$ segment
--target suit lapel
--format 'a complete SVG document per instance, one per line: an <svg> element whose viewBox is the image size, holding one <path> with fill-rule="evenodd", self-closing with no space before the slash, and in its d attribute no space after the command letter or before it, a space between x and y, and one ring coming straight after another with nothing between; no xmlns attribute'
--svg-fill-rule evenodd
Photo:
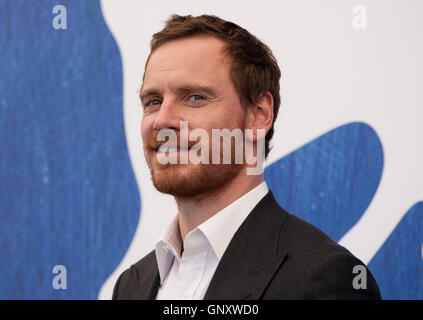
<svg viewBox="0 0 423 320"><path fill-rule="evenodd" d="M143 299L150 300L154 300L157 294L160 283L160 278L158 268L157 268L156 272L147 277L144 277L144 281L141 281L141 283L140 288L144 288L145 289L139 292L144 296Z"/></svg>
<svg viewBox="0 0 423 320"><path fill-rule="evenodd" d="M130 284L135 287L126 291L131 295L124 299L137 300L154 300L157 294L160 283L160 279L159 272L154 252L148 256L149 261L144 264L145 268L138 268L134 266L131 267Z"/></svg>
<svg viewBox="0 0 423 320"><path fill-rule="evenodd" d="M236 300L249 299L260 299L267 287L273 276L287 258L287 254L284 249L278 247L279 235L286 217L287 213L281 209L275 200L271 191L259 202L236 232L222 258L211 281L204 298L206 300L232 299ZM131 294L125 299L147 299L152 300L156 297L160 283L159 273L155 254L152 252L141 268L132 267L130 278L136 280L131 282L134 288L127 291Z"/></svg>
<svg viewBox="0 0 423 320"><path fill-rule="evenodd" d="M287 253L282 248L278 248L279 234L286 217L286 213L282 210L274 199L271 191L270 191L256 206L235 234L221 260L212 279L204 299L208 300L227 299L241 300L242 299L260 299L276 271L279 269L287 257Z"/></svg>
<svg viewBox="0 0 423 320"><path fill-rule="evenodd" d="M269 261L257 270L249 270L241 265L239 264L239 260L221 260L221 264L215 274L204 298L206 300L257 300L261 298L266 288L273 276L285 259L286 256L275 257L272 261Z"/></svg>

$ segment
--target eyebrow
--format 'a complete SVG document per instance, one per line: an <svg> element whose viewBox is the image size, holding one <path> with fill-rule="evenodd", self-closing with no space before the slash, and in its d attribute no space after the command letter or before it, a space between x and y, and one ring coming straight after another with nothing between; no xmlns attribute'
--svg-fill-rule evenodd
<svg viewBox="0 0 423 320"><path fill-rule="evenodd" d="M213 98L217 95L216 94L215 90L210 87L206 86L189 84L185 84L176 88L175 90L178 94L182 94L190 92L200 92L205 94ZM144 100L150 96L157 95L161 95L159 91L159 90L152 88L150 89L141 89L140 94L139 96L142 102L144 102Z"/></svg>

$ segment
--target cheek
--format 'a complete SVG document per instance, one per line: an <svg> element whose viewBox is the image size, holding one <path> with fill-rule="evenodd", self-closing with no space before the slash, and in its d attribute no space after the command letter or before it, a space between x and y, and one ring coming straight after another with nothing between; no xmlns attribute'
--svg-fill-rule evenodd
<svg viewBox="0 0 423 320"><path fill-rule="evenodd" d="M143 141L148 141L153 131L153 121L150 120L152 119L142 118L141 125L141 134Z"/></svg>
<svg viewBox="0 0 423 320"><path fill-rule="evenodd" d="M232 107L230 111L229 112L225 111L224 113L220 114L212 121L211 122L214 128L224 129L225 128L231 130L238 128L243 125L244 122L245 112L237 106L232 105L231 108Z"/></svg>

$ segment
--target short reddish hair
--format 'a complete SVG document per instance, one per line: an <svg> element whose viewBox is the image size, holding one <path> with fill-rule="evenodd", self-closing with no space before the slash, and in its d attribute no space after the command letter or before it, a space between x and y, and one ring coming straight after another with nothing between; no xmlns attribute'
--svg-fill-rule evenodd
<svg viewBox="0 0 423 320"><path fill-rule="evenodd" d="M273 106L274 116L272 125L265 138L265 155L266 159L271 148L269 144L274 132L274 125L280 106L280 88L279 84L281 73L276 60L268 46L244 29L234 23L224 20L216 16L208 15L203 15L195 17L189 15L185 16L173 15L166 22L165 26L161 31L154 34L151 41L151 51L146 63L146 67L152 53L159 47L165 43L174 40L195 36L208 35L213 36L224 41L226 45L225 52L231 61L230 75L243 105L254 104L261 93L269 91L273 97Z"/></svg>

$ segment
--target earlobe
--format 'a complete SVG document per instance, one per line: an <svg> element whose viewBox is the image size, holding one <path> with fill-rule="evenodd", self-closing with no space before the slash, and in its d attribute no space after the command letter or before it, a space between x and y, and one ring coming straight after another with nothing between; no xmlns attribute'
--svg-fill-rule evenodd
<svg viewBox="0 0 423 320"><path fill-rule="evenodd" d="M247 141L252 142L256 142L262 139L265 139L266 133L267 135L267 130L263 128L250 128L245 131L245 136Z"/></svg>

